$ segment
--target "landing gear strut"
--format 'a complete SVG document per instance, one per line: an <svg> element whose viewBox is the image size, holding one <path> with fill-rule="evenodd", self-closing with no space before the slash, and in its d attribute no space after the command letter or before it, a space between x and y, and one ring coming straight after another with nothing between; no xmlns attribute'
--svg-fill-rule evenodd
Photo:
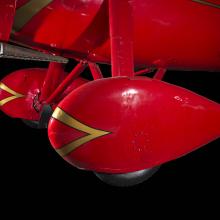
<svg viewBox="0 0 220 220"><path fill-rule="evenodd" d="M39 121L35 121L22 119L23 123L30 127L36 129L43 129L48 127L48 124L53 111L51 107L49 106L51 105L45 105L43 108L40 118L40 120Z"/></svg>

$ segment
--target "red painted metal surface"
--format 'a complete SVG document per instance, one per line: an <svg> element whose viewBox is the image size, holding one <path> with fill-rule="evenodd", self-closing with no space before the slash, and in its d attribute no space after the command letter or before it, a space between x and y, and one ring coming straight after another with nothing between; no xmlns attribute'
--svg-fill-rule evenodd
<svg viewBox="0 0 220 220"><path fill-rule="evenodd" d="M55 102L56 104L57 98L59 98L66 89L74 80L78 78L80 74L84 71L87 66L87 63L81 62L80 63L76 65L76 66L67 77L63 80L61 84L58 85L58 86L50 96L46 99L46 103L50 104L51 103Z"/></svg>
<svg viewBox="0 0 220 220"><path fill-rule="evenodd" d="M89 82L89 81L81 77L79 77L77 78L71 82L69 86L66 87L64 92L57 97L56 101L55 106L57 106L57 104L61 101L74 90L79 87ZM52 104L54 103L49 103Z"/></svg>
<svg viewBox="0 0 220 220"><path fill-rule="evenodd" d="M23 97L17 98L6 103L2 106L0 106L0 109L5 113L11 117L17 118L21 118L29 120L39 120L40 115L38 111L36 110L37 108L41 108L38 104L38 99L46 74L46 69L34 68L32 69L27 69L19 70L8 75L3 79L2 78L1 83L2 83L15 92L23 95ZM0 88L0 101L12 96L10 93ZM36 109L33 106L36 104Z"/></svg>
<svg viewBox="0 0 220 220"><path fill-rule="evenodd" d="M38 12L22 29L19 33L15 33L13 40L26 43L34 46L40 48L48 49L55 52L63 54L67 53L68 54L75 58L85 58L87 54L103 41L103 36L106 35L105 30L108 30L108 20L103 17L106 16L105 11L99 9L105 7L101 5L102 0L90 1L74 0L66 1L54 0L49 5ZM99 35L96 35L98 31Z"/></svg>
<svg viewBox="0 0 220 220"><path fill-rule="evenodd" d="M25 4L29 2L29 0L17 0L16 8L19 8Z"/></svg>
<svg viewBox="0 0 220 220"><path fill-rule="evenodd" d="M220 105L185 89L156 80L143 77L128 78L127 77L97 80L77 89L64 99L58 106L71 117L90 127L109 132L109 134L93 139L79 146L64 157L65 160L82 169L94 170L98 172L121 173L134 171L156 166L184 155L219 137L220 137ZM52 118L49 124L49 138L55 150L62 149L65 145L89 134L82 132L81 127L73 123L69 127L59 120Z"/></svg>
<svg viewBox="0 0 220 220"><path fill-rule="evenodd" d="M126 73L126 76L130 77L134 76L134 69L133 46L133 19L134 21L133 12L133 6L132 1L123 0L117 1L113 0L109 0L109 24L110 30L111 52L112 77L119 76L124 76Z"/></svg>
<svg viewBox="0 0 220 220"><path fill-rule="evenodd" d="M155 74L154 77L154 79L162 80L166 72L166 69L162 68L159 68Z"/></svg>
<svg viewBox="0 0 220 220"><path fill-rule="evenodd" d="M48 69L38 68L33 68L31 69L25 69L16 71L8 75L0 81L0 109L5 113L11 117L16 118L22 118L24 119L38 121L39 119L42 108L45 103L47 98L50 93L44 93L45 95L43 99L41 98L42 91L45 91L45 79L48 73ZM58 95L54 101L50 103L54 109L60 100L61 100L75 89L89 81L79 77L69 83ZM53 81L53 76L50 80L51 83L48 82L46 90L51 92L51 86L54 86L57 82ZM62 78L67 74L63 72L62 68L60 74L57 74L54 70L54 74ZM57 64L50 64L49 72L51 69L55 70L54 67L61 67ZM15 95L14 92L19 94L13 99L7 101L6 99ZM11 91L7 91L8 89L4 87L7 86ZM2 83L5 86L1 86ZM6 101L4 105L4 99ZM56 71L60 70L58 68Z"/></svg>
<svg viewBox="0 0 220 220"><path fill-rule="evenodd" d="M104 77L103 76L101 71L98 65L94 63L89 62L89 67L94 80L100 79Z"/></svg>
<svg viewBox="0 0 220 220"><path fill-rule="evenodd" d="M2 0L0 2L0 17L1 15L0 22L0 41L8 41L11 31L11 29L13 22L15 11L16 1L14 0L6 0L2 1Z"/></svg>
<svg viewBox="0 0 220 220"><path fill-rule="evenodd" d="M52 63L52 61L49 65L46 76L45 77L40 96L40 98L39 98L41 102L44 102L54 91L64 79L65 78L67 74L64 71L64 65L59 63Z"/></svg>
<svg viewBox="0 0 220 220"><path fill-rule="evenodd" d="M169 0L165 1L161 0L134 0L130 1L134 8L134 55L136 68L147 67L162 67L168 69L177 69L208 70L215 71L220 70L220 46L219 42L220 36L220 30L219 26L220 20L220 9L212 6L206 5L190 0L179 0L181 1ZM107 1L100 0L94 1L71 0L65 1L54 0L53 2L35 15L24 27L20 32L15 34L12 39L32 45L36 48L47 49L69 57L82 58L97 62L103 62L110 63L110 54L108 6Z"/></svg>
<svg viewBox="0 0 220 220"><path fill-rule="evenodd" d="M220 71L220 14L219 1L173 0L122 0L118 1L110 0L58 0L48 1L43 8L25 11L23 7L36 1L18 0L14 28L10 40L39 50L43 50L82 61L64 80L66 74L61 64L51 63L48 69L30 69L17 71L4 78L0 83L0 109L10 116L32 120L39 120L41 108L44 103L51 104L54 109L60 100L55 112L60 112L51 119L49 126L49 138L56 151L62 152L64 147L70 145L75 148L66 154L60 153L70 163L80 168L100 172L119 173L135 171L156 166L184 155L219 137L220 133L220 105L184 89L154 79L162 79L166 69L199 70ZM8 41L16 1L8 0L0 4L0 11L3 15L0 21L0 41ZM137 70L144 69L148 71L158 68L153 80L141 77L101 79L102 75L95 62L112 64L112 76L130 76L143 73L143 71L134 72L134 66ZM84 63L88 63L95 81L90 83L78 75L85 69ZM19 22L28 17L32 13L28 20L21 27ZM79 142L88 138L95 137L85 142ZM65 125L63 121L70 123L72 126ZM72 141L77 146L72 146Z"/></svg>
<svg viewBox="0 0 220 220"><path fill-rule="evenodd" d="M150 68L146 68L135 72L136 77L137 76L146 74L154 72L152 71L154 70Z"/></svg>

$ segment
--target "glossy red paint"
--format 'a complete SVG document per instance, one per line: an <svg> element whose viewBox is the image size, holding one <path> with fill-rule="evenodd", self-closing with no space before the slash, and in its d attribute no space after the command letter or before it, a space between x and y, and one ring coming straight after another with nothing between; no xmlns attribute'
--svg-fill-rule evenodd
<svg viewBox="0 0 220 220"><path fill-rule="evenodd" d="M63 53L71 54L71 57L78 58L84 57L97 45L95 44L99 44L102 39L103 34L101 33L102 29L101 28L105 26L104 30L108 30L108 26L105 27L106 23L107 19L103 19L106 14L102 9L99 13L99 10L101 6L102 0L91 1L89 0L84 1L80 0L68 1L55 0L42 10L41 10L26 24L22 30L15 34L12 38L14 40L32 45L39 48L49 49L49 51L55 51L58 53L65 54ZM99 24L92 24L93 20L97 21ZM101 23L103 23L101 27L100 26ZM97 34L98 31L99 37Z"/></svg>
<svg viewBox="0 0 220 220"><path fill-rule="evenodd" d="M19 8L30 1L31 0L17 0L16 8Z"/></svg>
<svg viewBox="0 0 220 220"><path fill-rule="evenodd" d="M64 70L64 65L59 63L53 63L52 61L49 65L46 76L45 77L41 92L39 99L42 102L44 102L54 91L60 84L65 78L67 74Z"/></svg>
<svg viewBox="0 0 220 220"><path fill-rule="evenodd" d="M154 77L154 79L162 80L166 72L166 69L162 68L159 68L155 74Z"/></svg>
<svg viewBox="0 0 220 220"><path fill-rule="evenodd" d="M69 73L67 77L64 78L64 79L58 86L54 91L45 101L48 104L55 102L56 104L57 98L59 98L66 89L74 80L78 78L80 74L84 71L87 66L87 63L81 62L78 64L77 64L71 72L72 73Z"/></svg>
<svg viewBox="0 0 220 220"><path fill-rule="evenodd" d="M110 132L110 134L94 139L80 146L63 158L78 168L100 172L115 173L121 173L135 171L159 165L184 155L219 137L220 137L220 105L187 90L161 81L143 77L127 78L117 78L102 79L91 82L77 89L65 98L58 106L73 118L90 127ZM49 136L52 146L57 150L83 136L87 134L64 124L58 120L52 118L49 124Z"/></svg>
<svg viewBox="0 0 220 220"><path fill-rule="evenodd" d="M65 91L58 97L57 97L56 101L56 105L59 105L57 104L61 101L74 90L79 87L89 82L89 81L83 78L79 77L77 78L70 83L70 85L66 87Z"/></svg>
<svg viewBox="0 0 220 220"><path fill-rule="evenodd" d="M37 108L41 107L37 103L47 70L39 68L34 68L30 69L25 69L16 71L8 75L0 81L8 87L14 91L18 93L23 95L23 97L12 100L8 102L2 106L0 106L0 109L5 113L11 117L16 118L21 118L29 120L39 120L40 115L38 111L34 107L35 103ZM8 97L12 96L11 94L5 91L0 88L0 100L3 100Z"/></svg>
<svg viewBox="0 0 220 220"><path fill-rule="evenodd" d="M53 0L35 14L31 18L21 29L14 30L9 39L9 33L16 1L8 0L5 5L0 2L0 11L4 14L0 27L0 41L12 41L39 50L43 50L82 61L64 80L66 74L62 65L51 63L48 69L30 69L17 71L9 75L2 80L3 85L11 89L11 93L0 88L0 107L4 112L12 117L22 118L30 120L39 120L42 104L49 103L54 109L59 101L58 107L65 111L69 116L90 127L110 133L84 143L68 154L63 157L72 164L82 169L92 170L97 172L118 173L131 172L156 166L184 155L219 137L220 133L220 105L184 89L154 79L162 79L166 69L199 70L220 71L220 65L220 9L216 6L219 1L169 0L122 0L118 1L110 0ZM57 119L52 118L49 125L49 138L54 148L59 151L62 147L71 142L87 135L80 128L74 129L65 125ZM153 80L141 77L133 77L135 69L158 69ZM116 78L102 79L102 75L96 62L112 64L112 75ZM88 63L95 81L90 83L86 80L79 78L79 74L85 69L84 63ZM24 5L34 1L17 0L17 10L21 11ZM14 94L18 95L12 100L4 104L3 100ZM22 17L33 11L23 11ZM14 29L19 20L17 16L14 22ZM122 75L131 77L117 78ZM137 71L138 75L144 71Z"/></svg>
<svg viewBox="0 0 220 220"><path fill-rule="evenodd" d="M94 63L90 63L92 62L88 63L90 70L94 80L100 79L103 78L102 72L101 71L98 65Z"/></svg>
<svg viewBox="0 0 220 220"><path fill-rule="evenodd" d="M134 55L136 68L149 67L162 67L168 69L176 69L207 70L216 71L220 70L220 46L219 42L220 36L220 30L219 26L220 20L220 9L212 6L206 5L190 0L169 0L165 1L161 0L134 0L130 2L134 10L134 29L133 33L134 39ZM54 51L65 56L86 59L90 61L110 63L110 47L109 34L108 1L98 0L69 0L67 1L55 0L42 10L28 22L20 32L14 34L11 39L25 43L36 48Z"/></svg>
<svg viewBox="0 0 220 220"><path fill-rule="evenodd" d="M15 0L6 0L2 1L2 0L0 2L0 13L1 17L0 22L0 41L8 41L10 35L13 22L15 12L16 2Z"/></svg>
<svg viewBox="0 0 220 220"><path fill-rule="evenodd" d="M45 99L40 99L43 90L45 90L45 78L48 73L48 69L38 68L33 68L31 69L25 69L16 71L8 75L3 79L2 79L0 83L2 83L15 92L20 94L24 96L22 96L9 101L1 106L1 101L9 97L11 97L14 95L6 91L0 87L0 109L5 113L11 117L16 118L22 118L24 119L38 121L40 117L40 115L43 105L48 97L49 93L43 98ZM57 97L56 101L50 103L54 109L60 100L61 100L75 89L89 81L79 77L78 77L67 86ZM60 80L62 81L66 74L62 70L61 74L57 74L62 78ZM50 86L54 86L52 78L50 81L51 82ZM46 88L51 92L50 89L51 87ZM54 63L51 67L52 68L54 67Z"/></svg>
<svg viewBox="0 0 220 220"><path fill-rule="evenodd" d="M133 6L130 1L124 0L117 1L113 0L109 0L109 23L110 31L111 53L112 77L119 76L126 76L130 77L134 76L134 68L133 45L133 35L134 23ZM123 17L122 15L123 12Z"/></svg>

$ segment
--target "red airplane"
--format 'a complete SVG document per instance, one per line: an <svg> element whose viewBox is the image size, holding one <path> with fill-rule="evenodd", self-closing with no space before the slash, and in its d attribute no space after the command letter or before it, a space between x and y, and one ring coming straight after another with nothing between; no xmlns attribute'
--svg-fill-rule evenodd
<svg viewBox="0 0 220 220"><path fill-rule="evenodd" d="M50 63L48 68L40 68L22 69L9 74L0 81L0 109L6 114L14 118L21 118L32 127L47 128L50 141L56 152L67 161L77 168L92 171L101 179L108 184L119 186L128 186L137 184L147 179L158 170L160 165L183 156L220 137L220 105L208 99L183 88L164 82L163 77L167 70L195 70L220 71L220 0L212 0L80 0L0 0L0 57L4 58L45 61ZM104 78L99 66L100 63L111 64L111 77ZM70 59L75 59L78 63L70 73L65 72L65 65ZM81 76L86 68L90 70L93 80L89 81ZM155 74L153 78L145 77L150 72Z"/></svg>

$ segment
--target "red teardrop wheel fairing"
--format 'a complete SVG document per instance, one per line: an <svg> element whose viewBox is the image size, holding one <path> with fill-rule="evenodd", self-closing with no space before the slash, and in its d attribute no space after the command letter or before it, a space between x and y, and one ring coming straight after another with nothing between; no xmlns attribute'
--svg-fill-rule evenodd
<svg viewBox="0 0 220 220"><path fill-rule="evenodd" d="M43 68L32 68L28 69L24 69L13 72L5 77L0 82L0 109L6 114L11 117L16 118L21 118L27 120L36 122L39 121L45 100L40 101L40 98L44 84L46 75L48 70ZM88 82L88 80L79 77L74 80L70 84L64 91L57 99L54 103L47 103L54 109L59 101L60 101L73 90ZM68 73L62 72L60 74L60 82L64 79L67 74Z"/></svg>
<svg viewBox="0 0 220 220"><path fill-rule="evenodd" d="M125 173L154 167L182 156L204 145L220 136L220 105L183 88L179 87L160 81L142 77L126 78L128 77L115 77L93 81L75 90L62 101L55 110L49 124L49 137L52 144L56 151L66 160L78 168L107 173Z"/></svg>
<svg viewBox="0 0 220 220"><path fill-rule="evenodd" d="M29 69L24 69L16 71L8 75L3 79L1 80L0 85L0 109L5 113L11 117L16 118L21 118L29 120L33 120L35 121L39 120L40 114L34 106L38 100L41 90L47 71L47 69L39 68L31 68Z"/></svg>

